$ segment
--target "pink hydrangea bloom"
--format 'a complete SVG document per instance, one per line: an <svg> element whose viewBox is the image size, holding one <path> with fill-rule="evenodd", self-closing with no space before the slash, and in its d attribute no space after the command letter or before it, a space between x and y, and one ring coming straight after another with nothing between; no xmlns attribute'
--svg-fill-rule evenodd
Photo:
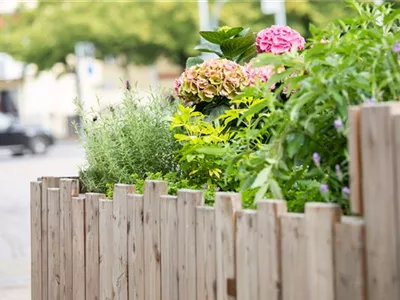
<svg viewBox="0 0 400 300"><path fill-rule="evenodd" d="M257 81L263 82L263 83L267 82L270 77L275 73L274 70L274 66L269 66L271 65L254 68L253 68L250 63L245 65L245 67L249 81L249 84L252 85Z"/></svg>
<svg viewBox="0 0 400 300"><path fill-rule="evenodd" d="M257 51L260 53L268 52L266 53L280 54L291 51L294 46L298 50L304 49L305 41L303 37L296 31L287 26L274 25L269 28L264 29L257 34L256 43Z"/></svg>

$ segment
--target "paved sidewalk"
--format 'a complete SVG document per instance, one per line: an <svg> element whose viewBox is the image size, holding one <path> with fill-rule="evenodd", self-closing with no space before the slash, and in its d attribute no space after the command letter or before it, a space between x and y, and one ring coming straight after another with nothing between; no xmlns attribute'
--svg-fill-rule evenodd
<svg viewBox="0 0 400 300"><path fill-rule="evenodd" d="M29 182L35 180L41 176L72 176L78 174L78 166L84 162L84 154L77 142L60 142L45 155L41 156L33 156L29 155L22 157L12 157L5 151L0 149L0 300L30 300L30 201L29 197L30 193L30 187Z"/></svg>
<svg viewBox="0 0 400 300"><path fill-rule="evenodd" d="M31 295L30 294L30 286L20 286L22 287L6 288L0 288L0 299L3 300L30 300Z"/></svg>

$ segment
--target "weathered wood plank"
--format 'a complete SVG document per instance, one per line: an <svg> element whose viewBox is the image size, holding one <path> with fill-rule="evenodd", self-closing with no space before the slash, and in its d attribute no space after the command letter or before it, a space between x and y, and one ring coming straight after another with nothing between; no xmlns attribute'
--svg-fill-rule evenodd
<svg viewBox="0 0 400 300"><path fill-rule="evenodd" d="M146 181L144 188L144 249L146 249L145 253L145 300L161 300L161 254L160 247L161 241L160 230L160 195L167 195L168 187L166 182L162 181Z"/></svg>
<svg viewBox="0 0 400 300"><path fill-rule="evenodd" d="M215 209L211 207L200 206L196 208L196 249L197 271L197 299L216 300L216 269L215 264L216 264L215 241Z"/></svg>
<svg viewBox="0 0 400 300"><path fill-rule="evenodd" d="M349 107L348 112L348 143L350 159L349 161L350 183L350 199L351 209L353 213L361 215L363 214L362 183L361 154L362 156L361 147L360 122L360 107L359 106L355 107Z"/></svg>
<svg viewBox="0 0 400 300"><path fill-rule="evenodd" d="M116 300L128 300L128 229L127 220L128 204L127 200L128 194L134 193L134 186L132 185L117 184L114 186L113 215L114 220L113 225L113 246L114 244L113 253L114 258L113 267L113 294Z"/></svg>
<svg viewBox="0 0 400 300"><path fill-rule="evenodd" d="M113 201L106 199L101 199L99 202L99 244L100 264L99 268L100 276L100 300L110 300L113 296L112 291L113 281L112 277L113 271Z"/></svg>
<svg viewBox="0 0 400 300"><path fill-rule="evenodd" d="M161 270L162 274L161 279L161 292L163 300L174 300L179 299L178 292L178 234L177 236L178 228L177 196L161 196L160 201L161 201L160 205L161 237L161 254L162 252Z"/></svg>
<svg viewBox="0 0 400 300"><path fill-rule="evenodd" d="M104 196L106 195L94 193L86 193L85 212L85 263L86 299L99 299L100 295L100 280L99 276L100 272L99 237L99 200L106 197Z"/></svg>
<svg viewBox="0 0 400 300"><path fill-rule="evenodd" d="M55 177L41 177L42 187L42 207L41 220L42 224L41 228L42 232L42 258L48 258L48 203L47 199L48 195L47 192L48 188L55 188L59 187L59 178ZM42 260L42 294L43 300L52 300L48 298L48 259L43 259Z"/></svg>
<svg viewBox="0 0 400 300"><path fill-rule="evenodd" d="M144 231L143 208L143 195L128 195L128 220L129 224L128 241L129 285L129 300L140 300L145 299L144 282L145 278L144 271Z"/></svg>
<svg viewBox="0 0 400 300"><path fill-rule="evenodd" d="M335 283L334 260L334 224L340 221L341 213L340 207L336 205L327 203L307 203L305 209L305 224L307 240L307 266L308 300L335 300Z"/></svg>
<svg viewBox="0 0 400 300"><path fill-rule="evenodd" d="M287 212L286 202L281 200L263 200L258 202L258 216L257 220L258 224L258 239L259 278L260 298L262 299L267 298L273 300L279 300L281 296L281 249L280 226L279 216Z"/></svg>
<svg viewBox="0 0 400 300"><path fill-rule="evenodd" d="M72 197L72 225L73 241L72 239L73 247L73 274L74 272L73 281L73 300L85 300L85 197Z"/></svg>
<svg viewBox="0 0 400 300"><path fill-rule="evenodd" d="M236 260L237 288L237 300L260 299L267 299L265 298L259 298L258 259L258 231L257 212L253 210L241 210L237 212Z"/></svg>
<svg viewBox="0 0 400 300"><path fill-rule="evenodd" d="M60 188L49 188L47 200L48 200L48 295L49 299L60 300Z"/></svg>
<svg viewBox="0 0 400 300"><path fill-rule="evenodd" d="M60 300L68 300L72 299L73 286L72 285L73 280L72 257L72 197L78 196L79 192L79 181L71 179L60 179L60 219L61 217L60 229Z"/></svg>
<svg viewBox="0 0 400 300"><path fill-rule="evenodd" d="M281 242L282 274L282 299L287 300L308 300L307 293L307 278L306 243L304 214L297 214L292 213L288 214L284 214L280 217L281 225Z"/></svg>
<svg viewBox="0 0 400 300"><path fill-rule="evenodd" d="M395 170L396 162L394 158L397 153L394 149L394 135L393 124L391 116L393 107L389 104L381 104L372 106L365 106L361 108L360 124L362 155L362 174L364 209L364 216L366 233L367 265L367 283L369 299L400 299L400 269L398 265L398 226L397 222L398 216L397 208L398 204L396 193ZM398 132L396 127L396 136Z"/></svg>
<svg viewBox="0 0 400 300"><path fill-rule="evenodd" d="M232 193L217 193L216 196L215 210L216 224L216 255L217 259L216 263L217 277L217 300L228 300L236 299L236 278L235 255L235 240L236 236L235 232L236 226L236 213L241 207L241 198L240 194Z"/></svg>
<svg viewBox="0 0 400 300"><path fill-rule="evenodd" d="M345 300L366 300L366 279L365 256L365 229L364 222L361 218L353 217L343 217L340 223L335 224L335 261L336 283L336 299Z"/></svg>
<svg viewBox="0 0 400 300"><path fill-rule="evenodd" d="M42 300L42 249L41 214L41 182L31 182L30 187L30 202L31 224L31 300Z"/></svg>
<svg viewBox="0 0 400 300"><path fill-rule="evenodd" d="M196 207L204 204L204 199L203 192L191 190L178 190L178 202L177 206L179 223L178 230L179 247L178 248L179 274L179 299L196 299L196 221Z"/></svg>

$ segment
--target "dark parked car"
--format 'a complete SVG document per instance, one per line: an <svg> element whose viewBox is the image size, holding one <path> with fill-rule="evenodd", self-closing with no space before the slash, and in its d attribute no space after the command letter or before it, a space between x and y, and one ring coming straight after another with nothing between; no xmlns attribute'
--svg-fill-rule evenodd
<svg viewBox="0 0 400 300"><path fill-rule="evenodd" d="M41 126L29 126L23 125L13 116L9 114L0 113L0 147L7 147L11 149L14 155L22 155L27 150L34 154L41 154L45 153L50 145L54 144L54 138L50 132Z"/></svg>

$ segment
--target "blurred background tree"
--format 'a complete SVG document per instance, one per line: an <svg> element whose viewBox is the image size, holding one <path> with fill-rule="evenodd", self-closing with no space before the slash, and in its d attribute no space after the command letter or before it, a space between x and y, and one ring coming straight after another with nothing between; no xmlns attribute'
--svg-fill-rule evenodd
<svg viewBox="0 0 400 300"><path fill-rule="evenodd" d="M72 71L71 66L67 63L69 55L74 53L75 44L81 41L90 41L96 46L96 57L102 59L108 56L117 58L120 65L125 68L129 63L151 65L158 57L164 57L176 64L184 67L186 59L194 54L193 47L199 42L198 29L198 9L196 1L176 2L171 1L123 2L90 1L84 2L58 1L54 2L39 1L38 7L33 10L26 10L22 8L12 15L2 16L2 34L0 38L0 51L9 53L19 60L37 65L39 71L48 69L58 63L64 64L66 71ZM341 17L349 13L344 2L291 1L286 3L288 25L294 28L307 37L310 23L321 25L334 18ZM252 27L253 32L274 24L273 16L262 15L259 1L238 2L231 0L223 6L220 16L220 25Z"/></svg>

